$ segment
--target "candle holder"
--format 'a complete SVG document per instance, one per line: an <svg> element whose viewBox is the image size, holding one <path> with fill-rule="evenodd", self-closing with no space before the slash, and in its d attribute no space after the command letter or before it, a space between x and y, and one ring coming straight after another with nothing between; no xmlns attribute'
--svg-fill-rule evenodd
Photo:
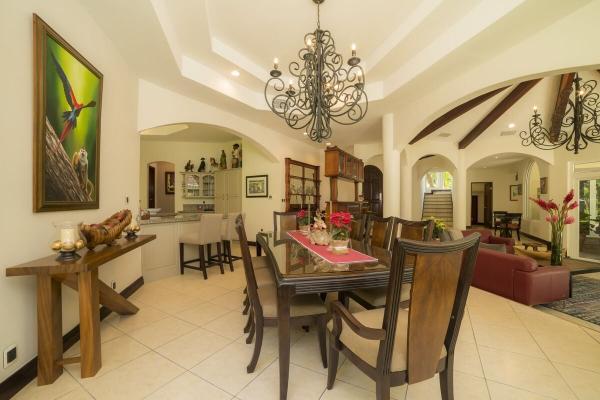
<svg viewBox="0 0 600 400"><path fill-rule="evenodd" d="M124 231L126 234L125 239L129 240L133 240L137 238L137 234L140 230L140 226L136 223L133 223L127 227Z"/></svg>
<svg viewBox="0 0 600 400"><path fill-rule="evenodd" d="M85 241L81 238L79 224L68 221L54 225L57 227L60 239L54 241L51 245L51 249L59 253L56 260L66 262L75 260L81 257L77 252L85 246Z"/></svg>

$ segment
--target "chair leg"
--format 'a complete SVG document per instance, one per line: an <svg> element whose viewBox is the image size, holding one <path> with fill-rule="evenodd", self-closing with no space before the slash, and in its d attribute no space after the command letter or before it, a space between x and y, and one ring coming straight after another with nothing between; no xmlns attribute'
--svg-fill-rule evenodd
<svg viewBox="0 0 600 400"><path fill-rule="evenodd" d="M253 318L253 312L251 309L248 316L248 319L243 331L245 332L243 333L248 333L252 324Z"/></svg>
<svg viewBox="0 0 600 400"><path fill-rule="evenodd" d="M207 274L205 262L204 251L204 247L203 245L199 245L199 257L200 267L202 271L204 279L207 280L208 277Z"/></svg>
<svg viewBox="0 0 600 400"><path fill-rule="evenodd" d="M252 373L255 369L258 361L262 346L263 336L263 318L257 318L256 325L256 337L254 349L252 357L250 362L247 368L247 373Z"/></svg>
<svg viewBox="0 0 600 400"><path fill-rule="evenodd" d="M454 400L453 393L453 358L448 358L447 364L444 370L439 373L439 377L441 396L442 400Z"/></svg>
<svg viewBox="0 0 600 400"><path fill-rule="evenodd" d="M248 336L246 339L246 343L248 344L252 343L253 338L256 330L256 326L255 317L254 313L250 314L252 315L250 328Z"/></svg>
<svg viewBox="0 0 600 400"><path fill-rule="evenodd" d="M327 354L326 335L326 331L327 315L322 315L324 316L319 317L317 322L318 326L318 335L320 351L322 360L323 368L327 368Z"/></svg>
<svg viewBox="0 0 600 400"><path fill-rule="evenodd" d="M230 267L230 271L234 271L233 263L232 260L231 243L230 241L226 241L224 244L225 246L225 250L227 255L227 259Z"/></svg>
<svg viewBox="0 0 600 400"><path fill-rule="evenodd" d="M521 241L520 236L520 229L518 230L517 231L518 240Z"/></svg>
<svg viewBox="0 0 600 400"><path fill-rule="evenodd" d="M222 274L224 274L224 269L222 255L222 249L221 242L217 243L217 252L218 262L220 266L221 275Z"/></svg>
<svg viewBox="0 0 600 400"><path fill-rule="evenodd" d="M184 273L184 245L183 243L179 243L179 251L180 269L180 274L183 275Z"/></svg>
<svg viewBox="0 0 600 400"><path fill-rule="evenodd" d="M247 316L250 305L248 296L246 294L246 298L245 298L243 303L244 307L243 312L242 314Z"/></svg>
<svg viewBox="0 0 600 400"><path fill-rule="evenodd" d="M339 357L339 353L334 344L335 340L334 336L331 334L329 334L329 355L328 366L327 389L331 390L333 387L337 373Z"/></svg>
<svg viewBox="0 0 600 400"><path fill-rule="evenodd" d="M376 400L390 400L390 383L389 376L384 376L376 380Z"/></svg>

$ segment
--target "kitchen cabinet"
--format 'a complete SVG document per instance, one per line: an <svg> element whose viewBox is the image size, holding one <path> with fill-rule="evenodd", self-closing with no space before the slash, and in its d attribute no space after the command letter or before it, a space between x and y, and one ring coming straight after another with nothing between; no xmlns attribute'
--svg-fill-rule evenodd
<svg viewBox="0 0 600 400"><path fill-rule="evenodd" d="M242 208L242 177L241 168L236 168L234 169L222 170L214 172L214 192L215 212L217 213L226 214L236 212L241 212Z"/></svg>

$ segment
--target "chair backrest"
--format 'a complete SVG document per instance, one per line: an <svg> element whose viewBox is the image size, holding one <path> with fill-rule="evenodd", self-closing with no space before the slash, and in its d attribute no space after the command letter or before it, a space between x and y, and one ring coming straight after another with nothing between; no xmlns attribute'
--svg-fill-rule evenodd
<svg viewBox="0 0 600 400"><path fill-rule="evenodd" d="M397 238L420 241L431 241L432 239L435 221L431 219L420 221L412 221L399 218L395 218L393 230L392 239ZM393 239L392 241L392 247L393 245Z"/></svg>
<svg viewBox="0 0 600 400"><path fill-rule="evenodd" d="M221 235L221 239L231 241L237 239L238 237L236 230L236 223L237 217L241 215L243 221L245 221L245 213L234 212L236 213L229 213L226 218L224 218L222 222Z"/></svg>
<svg viewBox="0 0 600 400"><path fill-rule="evenodd" d="M394 221L394 217L388 217L384 218L371 214L368 217L366 233L367 242L372 246L389 249L392 237L392 233Z"/></svg>
<svg viewBox="0 0 600 400"><path fill-rule="evenodd" d="M506 216L507 219L510 219L510 223L517 226L519 229L521 225L522 215L522 213L507 213Z"/></svg>
<svg viewBox="0 0 600 400"><path fill-rule="evenodd" d="M221 242L221 230L222 226L223 214L214 214L208 213L206 214L202 214L201 218L200 229L200 241L202 244L219 243Z"/></svg>
<svg viewBox="0 0 600 400"><path fill-rule="evenodd" d="M356 218L352 218L351 227L350 238L354 240L358 240L360 241L364 240L365 236L367 218L367 214L363 213Z"/></svg>
<svg viewBox="0 0 600 400"><path fill-rule="evenodd" d="M252 262L252 258L249 247L246 234L242 215L238 215L235 220L235 229L238 235L244 269L246 280L247 292L249 300L253 306L256 313L260 313L262 316L262 307L260 303L257 291L257 285Z"/></svg>
<svg viewBox="0 0 600 400"><path fill-rule="evenodd" d="M475 234L460 240L441 243L396 239L394 248L382 328L387 332L380 344L376 367L382 373L389 375L400 306L402 278L408 255L416 255L408 316L407 341L407 383L416 383L433 377L438 370L440 356L444 345L448 354L453 354L463 314L469 289L473 276L479 241L479 235Z"/></svg>
<svg viewBox="0 0 600 400"><path fill-rule="evenodd" d="M296 212L281 212L273 211L273 221L274 231L278 231L280 232L292 230L297 230L297 217Z"/></svg>
<svg viewBox="0 0 600 400"><path fill-rule="evenodd" d="M493 211L493 226L495 227L499 227L503 221L503 218L506 216L507 212L505 211Z"/></svg>

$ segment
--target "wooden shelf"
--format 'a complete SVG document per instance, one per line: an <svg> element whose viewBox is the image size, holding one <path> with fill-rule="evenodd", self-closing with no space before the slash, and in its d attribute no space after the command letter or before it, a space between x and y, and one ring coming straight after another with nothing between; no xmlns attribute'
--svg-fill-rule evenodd
<svg viewBox="0 0 600 400"><path fill-rule="evenodd" d="M286 211L296 211L302 208L306 208L310 204L313 209L319 207L321 195L320 194L320 167L286 158L285 181L285 195ZM315 194L310 194L301 193L295 194L291 192L291 180L300 185L303 192L307 186L314 188ZM308 203L304 202L305 198L310 198L312 202ZM302 199L297 203L291 201L298 198ZM298 175L301 171L302 176ZM306 176L311 175L313 178ZM291 173L293 171L296 173Z"/></svg>

